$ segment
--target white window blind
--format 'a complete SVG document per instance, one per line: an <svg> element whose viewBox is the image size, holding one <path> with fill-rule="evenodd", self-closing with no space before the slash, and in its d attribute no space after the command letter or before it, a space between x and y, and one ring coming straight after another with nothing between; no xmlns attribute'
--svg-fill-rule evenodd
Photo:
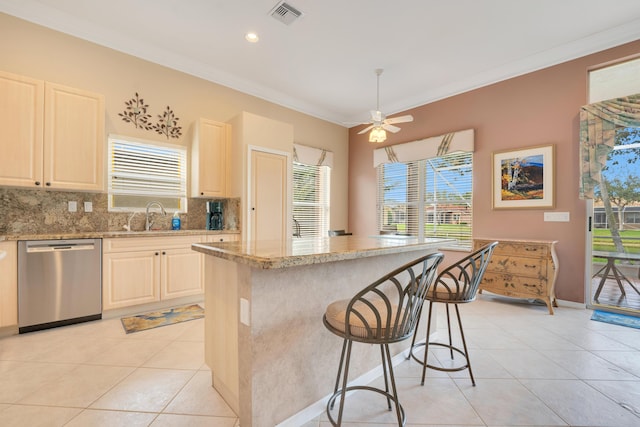
<svg viewBox="0 0 640 427"><path fill-rule="evenodd" d="M457 243L447 246L462 249L472 249L472 152L458 152L452 154L423 160L381 164L377 167L378 179L377 204L378 212L378 230L384 234L395 234L421 237L440 237L455 238Z"/></svg>
<svg viewBox="0 0 640 427"><path fill-rule="evenodd" d="M181 146L155 144L116 137L109 137L109 171L108 176L109 210L141 210L151 201L159 201L168 210L186 211L186 148Z"/></svg>
<svg viewBox="0 0 640 427"><path fill-rule="evenodd" d="M326 238L328 234L330 214L330 176L331 168L327 166L321 166L307 165L293 162L293 234L302 237L322 236Z"/></svg>

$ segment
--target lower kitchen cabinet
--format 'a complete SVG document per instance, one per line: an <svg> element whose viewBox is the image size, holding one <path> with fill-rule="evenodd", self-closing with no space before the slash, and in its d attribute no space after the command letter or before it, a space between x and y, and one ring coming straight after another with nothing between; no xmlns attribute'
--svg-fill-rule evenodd
<svg viewBox="0 0 640 427"><path fill-rule="evenodd" d="M18 306L17 297L17 244L14 240L10 242L0 242L0 328L8 326L14 326L18 324L17 311Z"/></svg>
<svg viewBox="0 0 640 427"><path fill-rule="evenodd" d="M103 310L108 310L202 294L204 290L204 255L191 249L191 244L200 242L237 240L237 235L208 235L161 237L112 238L103 240Z"/></svg>
<svg viewBox="0 0 640 427"><path fill-rule="evenodd" d="M160 279L160 267L161 259L159 250L142 250L135 251L108 253L103 253L103 310L106 310L159 301L160 297L159 287Z"/></svg>
<svg viewBox="0 0 640 427"><path fill-rule="evenodd" d="M199 294L204 292L204 268L203 255L188 248L162 250L160 284L160 298L161 300Z"/></svg>

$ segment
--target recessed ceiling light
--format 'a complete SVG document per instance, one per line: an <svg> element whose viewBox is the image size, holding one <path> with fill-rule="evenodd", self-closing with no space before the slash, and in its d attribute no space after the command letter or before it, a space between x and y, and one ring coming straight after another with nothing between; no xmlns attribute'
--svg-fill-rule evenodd
<svg viewBox="0 0 640 427"><path fill-rule="evenodd" d="M253 32L248 32L245 36L245 38L248 42L255 43L259 41L259 38L257 34Z"/></svg>

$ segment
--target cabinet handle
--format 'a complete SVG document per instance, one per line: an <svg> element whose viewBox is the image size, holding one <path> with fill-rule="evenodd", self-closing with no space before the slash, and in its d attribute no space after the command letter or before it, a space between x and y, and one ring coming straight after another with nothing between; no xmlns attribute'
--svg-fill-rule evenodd
<svg viewBox="0 0 640 427"><path fill-rule="evenodd" d="M219 240L220 242L224 242L224 238L220 238Z"/></svg>
<svg viewBox="0 0 640 427"><path fill-rule="evenodd" d="M45 186L46 185L47 186L51 186L51 183L50 182L46 182Z"/></svg>
<svg viewBox="0 0 640 427"><path fill-rule="evenodd" d="M40 181L35 181L35 185L38 186L40 186L41 182L40 184Z"/></svg>
<svg viewBox="0 0 640 427"><path fill-rule="evenodd" d="M199 193L202 195L204 195L204 192Z"/></svg>
<svg viewBox="0 0 640 427"><path fill-rule="evenodd" d="M164 251L163 250L162 255L166 255L166 252Z"/></svg>
<svg viewBox="0 0 640 427"><path fill-rule="evenodd" d="M157 256L160 254L157 252L155 252L155 255Z"/></svg>

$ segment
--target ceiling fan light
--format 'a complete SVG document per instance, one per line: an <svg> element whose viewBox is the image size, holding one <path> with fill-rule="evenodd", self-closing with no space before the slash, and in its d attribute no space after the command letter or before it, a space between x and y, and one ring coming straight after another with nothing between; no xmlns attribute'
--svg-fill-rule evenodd
<svg viewBox="0 0 640 427"><path fill-rule="evenodd" d="M386 139L386 132L383 128L378 126L379 127L374 127L371 131L369 135L369 142L373 142L378 143L384 142Z"/></svg>

